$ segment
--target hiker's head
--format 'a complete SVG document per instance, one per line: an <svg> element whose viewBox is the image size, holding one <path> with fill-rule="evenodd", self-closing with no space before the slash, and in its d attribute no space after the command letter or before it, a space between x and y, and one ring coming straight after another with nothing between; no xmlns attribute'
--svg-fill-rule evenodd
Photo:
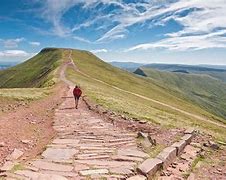
<svg viewBox="0 0 226 180"><path fill-rule="evenodd" d="M75 88L78 88L78 85L75 85Z"/></svg>

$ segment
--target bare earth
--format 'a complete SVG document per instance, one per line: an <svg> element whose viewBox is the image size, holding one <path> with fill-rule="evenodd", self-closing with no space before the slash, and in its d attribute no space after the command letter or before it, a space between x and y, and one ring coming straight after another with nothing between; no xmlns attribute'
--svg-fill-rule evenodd
<svg viewBox="0 0 226 180"><path fill-rule="evenodd" d="M12 108L8 108L1 114L0 123L0 143L2 144L0 147L0 165L3 163L7 155L8 155L16 148L21 150L26 153L22 157L26 159L28 158L35 157L38 153L42 152L43 147L52 139L55 133L52 127L52 122L54 114L54 107L62 101L61 97L65 91L65 87L61 84L56 87L55 92L44 99L42 99L23 105L19 102L4 101L5 108L7 106Z"/></svg>

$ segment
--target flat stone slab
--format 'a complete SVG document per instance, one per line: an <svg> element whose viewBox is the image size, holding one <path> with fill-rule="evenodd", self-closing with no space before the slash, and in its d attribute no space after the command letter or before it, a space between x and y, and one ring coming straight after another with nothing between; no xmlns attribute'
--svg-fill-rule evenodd
<svg viewBox="0 0 226 180"><path fill-rule="evenodd" d="M147 177L146 177L142 175L135 175L137 176L133 176L129 178L126 179L128 180L147 180Z"/></svg>
<svg viewBox="0 0 226 180"><path fill-rule="evenodd" d="M55 163L47 162L39 160L38 160L31 162L32 165L37 168L47 170L58 171L62 171L69 172L73 170L73 166L59 164Z"/></svg>
<svg viewBox="0 0 226 180"><path fill-rule="evenodd" d="M177 155L177 149L174 147L168 147L166 148L161 152L157 155L157 158L163 161L163 169L165 169L176 159Z"/></svg>
<svg viewBox="0 0 226 180"><path fill-rule="evenodd" d="M143 163L138 166L137 170L144 175L151 178L158 170L161 166L163 162L162 160L155 158L153 159L148 159L143 162Z"/></svg>
<svg viewBox="0 0 226 180"><path fill-rule="evenodd" d="M129 156L138 157L145 158L149 157L149 155L141 151L133 149L121 149L123 150L118 150L118 155Z"/></svg>
<svg viewBox="0 0 226 180"><path fill-rule="evenodd" d="M42 154L43 157L47 159L56 160L63 160L61 159L66 160L71 159L78 151L79 150L73 149L69 149L53 148L49 148L45 150Z"/></svg>
<svg viewBox="0 0 226 180"><path fill-rule="evenodd" d="M72 172L67 172L53 171L43 170L45 171L40 171L40 173L47 174L53 174L62 176L66 177L70 177L74 179L79 179L78 175L79 177L78 173Z"/></svg>
<svg viewBox="0 0 226 180"><path fill-rule="evenodd" d="M187 130L183 133L188 134L194 134L195 133L195 129L193 128L190 128L186 129Z"/></svg>
<svg viewBox="0 0 226 180"><path fill-rule="evenodd" d="M171 146L171 147L175 147L177 150L177 155L181 154L181 153L184 149L186 145L186 141L185 140L181 140L177 142L176 142L172 145Z"/></svg>
<svg viewBox="0 0 226 180"><path fill-rule="evenodd" d="M73 139L55 139L55 141L54 139L52 143L55 144L70 144L77 145L79 142L79 140Z"/></svg>
<svg viewBox="0 0 226 180"><path fill-rule="evenodd" d="M124 161L120 162L121 161L110 161L94 160L75 160L75 164L76 163L84 164L94 166L110 167L116 167L129 166L133 166L137 164L133 162L128 162Z"/></svg>
<svg viewBox="0 0 226 180"><path fill-rule="evenodd" d="M142 158L136 157L127 156L119 155L114 155L116 156L112 156L113 161L114 160L121 161L134 161L135 162L136 161L141 162L144 160Z"/></svg>
<svg viewBox="0 0 226 180"><path fill-rule="evenodd" d="M126 175L132 175L133 173L133 168L132 167L128 167L122 166L123 167L119 167L111 168L109 169L111 173L115 174Z"/></svg>
<svg viewBox="0 0 226 180"><path fill-rule="evenodd" d="M35 172L34 172L27 170L18 170L20 171L16 171L15 173L21 175L22 175L29 178L33 180L43 180L41 179L46 180L69 180L66 177L54 174L46 174Z"/></svg>
<svg viewBox="0 0 226 180"><path fill-rule="evenodd" d="M12 153L8 156L7 157L6 159L9 160L16 160L22 156L24 154L23 151L22 151L18 149L14 149Z"/></svg>
<svg viewBox="0 0 226 180"><path fill-rule="evenodd" d="M15 162L10 161L6 161L2 167L0 167L0 170L3 171L8 171L12 169L16 164L17 166L17 163Z"/></svg>
<svg viewBox="0 0 226 180"><path fill-rule="evenodd" d="M91 156L84 156L84 154L82 155L78 155L75 159L87 160L96 159L107 159L111 157L108 155L97 155L93 156L95 155Z"/></svg>
<svg viewBox="0 0 226 180"><path fill-rule="evenodd" d="M110 172L106 169L93 169L89 170L83 170L78 172L83 176L87 176L97 174L107 174Z"/></svg>
<svg viewBox="0 0 226 180"><path fill-rule="evenodd" d="M192 139L194 136L193 134L185 134L181 139L186 141L187 144L190 144Z"/></svg>

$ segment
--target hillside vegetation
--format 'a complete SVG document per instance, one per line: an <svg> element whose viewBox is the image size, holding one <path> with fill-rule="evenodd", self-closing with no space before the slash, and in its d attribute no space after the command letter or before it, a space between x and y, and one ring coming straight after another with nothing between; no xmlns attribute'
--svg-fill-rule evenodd
<svg viewBox="0 0 226 180"><path fill-rule="evenodd" d="M158 70L167 71L169 72L182 71L189 73L196 74L204 74L209 75L213 77L221 80L225 82L226 82L226 70L225 66L216 66L194 65L189 65L171 64L148 64L143 66L143 67L148 68L150 68Z"/></svg>
<svg viewBox="0 0 226 180"><path fill-rule="evenodd" d="M35 87L48 86L54 83L52 79L54 76L54 70L58 67L60 63L59 60L61 59L62 55L62 49L47 48L45 49L44 49L38 54L32 58L25 62L5 70L0 71L0 88L18 88Z"/></svg>
<svg viewBox="0 0 226 180"><path fill-rule="evenodd" d="M144 75L157 83L163 87L166 87L184 96L187 100L197 104L208 111L222 117L222 118L226 119L226 84L219 80L209 75L195 74L175 73L157 70L150 68L144 67L140 67L142 68L137 69L134 73L144 76Z"/></svg>
<svg viewBox="0 0 226 180"><path fill-rule="evenodd" d="M203 121L203 119L214 121L224 121L223 119L202 108L191 100L187 100L183 95L166 86L164 87L152 79L138 76L123 70L114 67L104 62L89 52L85 51L73 50L72 55L74 62L80 71L81 72L76 71L71 67L67 69L67 77L75 83L80 84L88 97L97 103L107 108L131 117L135 117L145 119L153 123L160 124L166 128L177 127L187 127L194 126L212 134L219 138L225 137L225 128ZM183 110L179 112L177 109Z"/></svg>

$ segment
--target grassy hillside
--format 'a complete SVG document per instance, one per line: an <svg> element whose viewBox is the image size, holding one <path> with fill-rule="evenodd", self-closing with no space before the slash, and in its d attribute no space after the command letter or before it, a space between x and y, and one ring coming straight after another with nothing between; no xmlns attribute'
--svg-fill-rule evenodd
<svg viewBox="0 0 226 180"><path fill-rule="evenodd" d="M62 50L58 49L51 48L47 48L45 49L44 49L38 54L29 60L25 62L8 69L0 71L0 88L17 88L24 87L22 88L29 87L40 87L44 85L48 85L54 82L49 81L53 78L53 71L57 68L59 64L59 60L61 59L62 55Z"/></svg>
<svg viewBox="0 0 226 180"><path fill-rule="evenodd" d="M155 70L151 68L142 67L134 73L142 75L144 74L163 87L166 87L176 92L181 94L188 100L192 102L197 104L208 111L222 117L222 118L226 119L226 84L221 81L214 78L208 75L191 74L177 73L167 72Z"/></svg>
<svg viewBox="0 0 226 180"><path fill-rule="evenodd" d="M226 82L226 71L225 66L208 66L202 65L204 66L198 65L188 65L170 64L148 64L143 66L143 67L157 69L155 70L169 71L167 72L183 71L194 74L204 74L209 75L213 77L221 80L225 82Z"/></svg>
<svg viewBox="0 0 226 180"><path fill-rule="evenodd" d="M97 103L107 108L131 117L136 117L148 120L153 123L160 124L166 128L177 127L187 127L194 126L212 134L219 138L223 138L226 134L225 129L214 124L207 123L199 118L202 118L214 121L223 121L223 119L214 115L198 106L194 103L185 99L183 96L177 93L170 88L161 86L154 80L147 78L138 76L114 67L104 62L92 54L86 51L73 50L72 56L75 63L81 72L74 71L71 67L67 69L67 77L75 83L80 84L88 97ZM191 113L192 115L184 113L182 112L185 111ZM182 111L175 110L175 108L181 109ZM160 103L166 103L168 106L164 105Z"/></svg>

